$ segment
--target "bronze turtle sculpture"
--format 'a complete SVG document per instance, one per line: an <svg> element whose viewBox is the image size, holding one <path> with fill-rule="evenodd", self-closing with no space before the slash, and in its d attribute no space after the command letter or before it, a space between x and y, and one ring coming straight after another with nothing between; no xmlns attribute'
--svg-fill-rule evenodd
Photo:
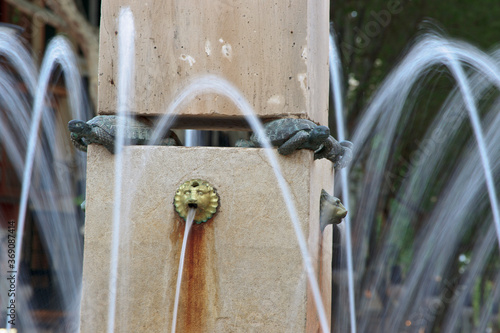
<svg viewBox="0 0 500 333"><path fill-rule="evenodd" d="M79 120L73 120L69 121L68 126L71 140L77 149L86 152L88 144L99 144L104 146L111 153L115 153L115 138L117 134L118 124L118 116L111 115L107 116L101 115L93 118L87 122ZM143 121L130 117L126 117L125 136L128 142L133 145L143 145L148 143L152 136L154 129ZM163 145L181 145L180 141L173 131L169 131L165 137L161 139L158 144Z"/></svg>
<svg viewBox="0 0 500 333"><path fill-rule="evenodd" d="M299 149L309 149L314 151L314 159L326 158L332 161L334 164L341 159L347 161L347 159L343 159L339 156L348 149L349 144L344 145L336 140L330 135L330 129L326 126L318 125L311 121L306 119L284 118L271 121L264 125L264 132L272 146L278 146L278 152L283 155L288 155ZM236 144L237 147L262 147L261 140L255 133L251 135L250 140L239 140Z"/></svg>
<svg viewBox="0 0 500 333"><path fill-rule="evenodd" d="M288 155L299 149L309 149L319 153L315 155L315 159L326 157L326 151L323 144L330 144L327 139L329 138L330 134L329 128L325 126L320 126L309 120L305 119L284 118L275 120L264 124L264 131L266 136L271 144L278 147L278 152L283 155ZM255 133L250 136L250 141L240 140L237 144L238 147L262 147L261 140Z"/></svg>

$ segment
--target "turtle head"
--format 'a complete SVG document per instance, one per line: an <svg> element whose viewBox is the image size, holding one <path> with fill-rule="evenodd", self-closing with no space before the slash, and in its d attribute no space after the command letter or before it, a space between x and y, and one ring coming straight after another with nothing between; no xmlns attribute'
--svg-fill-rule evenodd
<svg viewBox="0 0 500 333"><path fill-rule="evenodd" d="M72 138L73 137L80 137L88 135L92 132L92 128L90 125L83 121L79 120L70 120L68 124L68 128L71 133Z"/></svg>
<svg viewBox="0 0 500 333"><path fill-rule="evenodd" d="M312 129L310 136L310 139L314 142L321 143L328 139L330 135L330 131L328 127L326 126L317 126Z"/></svg>
<svg viewBox="0 0 500 333"><path fill-rule="evenodd" d="M322 231L329 224L337 224L341 223L342 219L347 215L347 211L339 199L329 194L324 190L322 190L320 200L320 225Z"/></svg>

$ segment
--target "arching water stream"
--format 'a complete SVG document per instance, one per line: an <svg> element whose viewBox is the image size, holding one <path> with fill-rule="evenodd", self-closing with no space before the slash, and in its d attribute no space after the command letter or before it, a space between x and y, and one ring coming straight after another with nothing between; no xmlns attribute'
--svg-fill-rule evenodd
<svg viewBox="0 0 500 333"><path fill-rule="evenodd" d="M182 280L183 270L188 239L189 234L191 229L196 212L196 208L190 208L187 216L186 221L183 239L181 254L180 256L178 272L176 285L174 306L173 311L172 327L171 332L174 333L176 332L177 316L179 303Z"/></svg>
<svg viewBox="0 0 500 333"><path fill-rule="evenodd" d="M477 105L500 86L497 55L490 56L464 43L449 40L431 33L423 35L379 88L352 135L356 150L354 161L348 171L363 169L364 178L357 180L355 189L349 192L355 195L355 208L348 206L354 226L354 234L358 239L351 265L347 265L349 279L339 282L340 291L347 281L355 286L356 299L350 296L350 304L357 304L353 314L350 307L350 324L344 319L346 306L339 305L335 328L343 332L350 326L352 331L388 332L405 330L428 332L442 318L445 330L450 332L463 327L462 317L476 281L484 272L487 259L495 248L498 253L498 237L484 237L470 240L475 244L470 262L460 274L449 275L449 270L462 250L460 243L468 226L467 222L475 217L472 212L486 216L483 224L498 235L500 228L498 217L498 176L499 150L494 148L498 141L496 131L499 119L496 100L485 110L478 110ZM415 95L424 88L420 81L441 66L446 66L457 85L439 111L402 176L390 171L396 161L392 158L404 129L412 128L408 121L415 103ZM387 192L396 191L397 204L393 203L387 218L390 222L383 232L377 252L368 252L370 230L385 199L394 197ZM455 143L457 136L462 140L467 139L457 130L463 131L468 118L472 131L456 165L446 165L446 153ZM392 267L397 264L402 251L411 247L413 254L411 263L387 286L387 277ZM425 220L416 221L416 211L426 206L428 200L436 203ZM338 126L343 123L343 107L337 91L335 95ZM409 221L423 226L413 238L414 244L406 243L408 230L414 228ZM440 194L430 194L429 191L436 182L443 183ZM489 308L486 312L491 312L491 305L498 301L498 293L488 300ZM485 328L490 317L483 315L479 325ZM368 259L370 263L369 270L364 269ZM332 75L334 84L341 84L333 79L340 75ZM349 193L342 190L344 200Z"/></svg>
<svg viewBox="0 0 500 333"><path fill-rule="evenodd" d="M8 72L1 72L2 89L2 105L5 111L2 115L2 128L1 141L7 144L5 147L17 167L18 174L22 181L16 239L14 252L16 257L10 270L16 277L13 289L18 289L17 283L24 273L20 268L22 258L20 257L24 239L23 235L29 198L34 207L43 207L46 212L72 211L71 202L57 199L57 193L72 193L70 174L64 171L54 175L53 160L47 159L47 155L53 158L58 155L57 133L54 121L48 110L47 90L50 78L57 67L63 71L68 89L74 92L70 97L70 107L75 117L86 117L84 108L85 104L80 85L80 78L71 46L63 37L54 38L48 46L39 75L34 71L34 66L21 43L13 38L8 32L0 31L0 53L8 59L27 88L32 102L27 100L11 82L13 78ZM81 268L82 248L78 234L78 224L75 216L69 217L68 224L62 223L62 216L48 213L38 215L39 227L44 238L53 264L62 268L55 273L64 308L68 309L71 323L67 327L77 327L77 323L81 283ZM44 196L36 189L31 188L33 174L41 176L44 183L55 189L54 196ZM45 130L44 136L49 143L44 149L43 155L37 154L36 147L38 143L40 122ZM17 308L23 311L27 330L33 324L28 311L30 304L23 304L20 298L21 305ZM10 293L9 304L17 303L16 293ZM35 156L39 156L36 165L37 170L34 172ZM6 320L6 328L10 328L12 323ZM29 109L32 104L33 113L29 114ZM57 243L53 242L53 238L60 239Z"/></svg>

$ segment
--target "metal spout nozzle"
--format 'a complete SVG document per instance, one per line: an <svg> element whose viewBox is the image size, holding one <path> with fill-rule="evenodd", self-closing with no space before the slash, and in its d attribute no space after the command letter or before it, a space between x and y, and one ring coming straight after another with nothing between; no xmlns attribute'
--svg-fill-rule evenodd
<svg viewBox="0 0 500 333"><path fill-rule="evenodd" d="M190 208L195 208L196 212L194 220L197 224L208 221L216 213L219 203L219 197L214 187L204 180L196 179L192 179L182 184L177 190L174 199L174 206L177 213L185 220L186 220L188 212Z"/></svg>

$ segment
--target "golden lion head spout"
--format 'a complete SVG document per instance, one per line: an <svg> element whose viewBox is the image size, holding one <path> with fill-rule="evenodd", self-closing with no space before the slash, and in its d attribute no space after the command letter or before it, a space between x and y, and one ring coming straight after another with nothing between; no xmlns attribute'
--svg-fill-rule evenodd
<svg viewBox="0 0 500 333"><path fill-rule="evenodd" d="M189 209L192 208L196 209L194 220L197 224L208 221L216 212L218 207L219 199L215 189L206 181L198 179L195 179L184 182L177 190L174 198L174 206L177 213L186 221Z"/></svg>

